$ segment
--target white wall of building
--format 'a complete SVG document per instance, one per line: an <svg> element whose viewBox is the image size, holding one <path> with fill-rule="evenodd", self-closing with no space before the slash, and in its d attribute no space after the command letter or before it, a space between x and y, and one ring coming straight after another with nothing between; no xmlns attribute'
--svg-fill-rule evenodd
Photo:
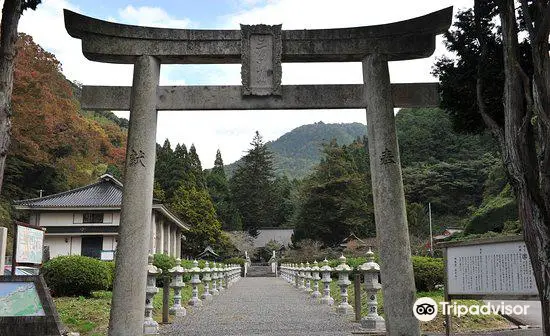
<svg viewBox="0 0 550 336"><path fill-rule="evenodd" d="M81 255L81 237L77 236L45 236L44 241L44 246L49 246L50 254L51 258L64 255Z"/></svg>
<svg viewBox="0 0 550 336"><path fill-rule="evenodd" d="M104 223L83 224L82 221L83 214L86 212L92 212L90 211L62 211L58 212L53 211L49 212L41 212L39 215L39 225L44 226L71 226L76 224L81 225L120 225L120 211L115 212L109 211L104 213Z"/></svg>

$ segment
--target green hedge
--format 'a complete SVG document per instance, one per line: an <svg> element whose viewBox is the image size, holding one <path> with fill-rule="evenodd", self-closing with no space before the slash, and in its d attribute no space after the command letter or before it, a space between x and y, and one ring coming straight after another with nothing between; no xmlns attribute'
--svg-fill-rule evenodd
<svg viewBox="0 0 550 336"><path fill-rule="evenodd" d="M54 296L90 296L92 291L101 290L107 290L112 284L113 278L111 268L107 262L84 256L60 256L47 261L42 268L42 273L47 284Z"/></svg>
<svg viewBox="0 0 550 336"><path fill-rule="evenodd" d="M444 285L444 267L443 260L440 258L423 257L419 256L413 256L412 259L414 274L416 289L418 291L430 291L434 290L436 285Z"/></svg>

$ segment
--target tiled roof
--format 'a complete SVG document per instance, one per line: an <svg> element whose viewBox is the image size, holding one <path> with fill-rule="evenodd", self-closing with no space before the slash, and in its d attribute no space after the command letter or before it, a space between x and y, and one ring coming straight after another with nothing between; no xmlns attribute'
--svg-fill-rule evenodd
<svg viewBox="0 0 550 336"><path fill-rule="evenodd" d="M16 208L57 208L88 207L121 207L122 197L122 184L110 175L107 174L102 176L98 182L86 186L60 193L37 198L14 201Z"/></svg>

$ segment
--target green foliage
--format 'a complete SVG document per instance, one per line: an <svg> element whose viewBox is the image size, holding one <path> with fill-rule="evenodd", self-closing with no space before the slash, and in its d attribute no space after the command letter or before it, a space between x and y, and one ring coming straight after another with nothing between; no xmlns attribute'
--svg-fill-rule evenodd
<svg viewBox="0 0 550 336"><path fill-rule="evenodd" d="M432 213L436 215L449 215L463 216L467 215L469 206L476 206L481 203L483 186L489 171L498 159L487 153L486 155L477 160L459 161L439 162L431 164L423 163L403 168L403 175L406 198L408 202L427 205L429 201L432 205Z"/></svg>
<svg viewBox="0 0 550 336"><path fill-rule="evenodd" d="M243 158L241 163L230 180L230 189L236 206L242 218L243 229L249 232L253 236L257 236L259 228L266 227L277 227L284 223L277 222L276 212L277 208L276 194L274 184L274 174L272 162L272 155L257 131L251 143L251 147Z"/></svg>
<svg viewBox="0 0 550 336"><path fill-rule="evenodd" d="M223 161L220 150L218 148L216 155L214 166L210 172L206 175L206 181L209 193L216 209L217 216L221 223L223 229L229 231L242 230L242 219L238 210L232 200L228 181L225 173Z"/></svg>
<svg viewBox="0 0 550 336"><path fill-rule="evenodd" d="M112 276L110 266L105 262L93 258L82 256L59 256L46 262L42 268L42 273L47 284L54 296L90 296L92 291L108 289L112 282Z"/></svg>
<svg viewBox="0 0 550 336"><path fill-rule="evenodd" d="M116 266L114 261L105 261L106 264L109 270L110 277L111 281L107 289L110 290L114 289L113 288L113 284L115 277L115 266Z"/></svg>
<svg viewBox="0 0 550 336"><path fill-rule="evenodd" d="M504 229L504 222L517 220L518 216L517 208L517 204L511 192L509 185L507 185L500 194L494 197L489 197L480 208L474 212L468 224L466 225L464 233L467 234L481 234L489 231L500 232Z"/></svg>
<svg viewBox="0 0 550 336"><path fill-rule="evenodd" d="M294 220L294 234L292 239L294 243L304 239L318 240L327 246L336 246L352 232L360 237L375 236L375 230L369 171L361 171L357 163L365 164L366 158L366 149L363 141L358 141L346 146L338 146L337 142L333 141L324 148L325 156L312 175L301 185L299 202Z"/></svg>
<svg viewBox="0 0 550 336"><path fill-rule="evenodd" d="M225 264L237 264L243 266L246 262L247 261L243 258L237 257L233 257L223 260L224 265Z"/></svg>
<svg viewBox="0 0 550 336"><path fill-rule="evenodd" d="M442 258L433 258L427 257L413 256L412 259L414 274L416 289L418 291L433 291L436 285L440 285L444 284L444 266Z"/></svg>
<svg viewBox="0 0 550 336"><path fill-rule="evenodd" d="M195 187L188 188L182 184L175 192L171 206L177 216L191 226L191 230L187 235L187 242L182 246L184 253L194 256L200 254L209 244L216 250L221 234L221 225L217 219L214 207L207 191L199 189Z"/></svg>
<svg viewBox="0 0 550 336"><path fill-rule="evenodd" d="M163 273L163 274L167 274L167 271L172 268L175 267L176 263L176 259L174 257L164 254L156 253L158 254L154 254L153 258L153 265L161 269Z"/></svg>

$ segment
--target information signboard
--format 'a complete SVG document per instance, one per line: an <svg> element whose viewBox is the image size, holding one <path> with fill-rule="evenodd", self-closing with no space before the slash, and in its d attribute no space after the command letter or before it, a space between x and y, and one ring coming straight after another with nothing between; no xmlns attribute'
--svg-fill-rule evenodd
<svg viewBox="0 0 550 336"><path fill-rule="evenodd" d="M529 296L538 294L532 267L524 241L511 241L509 242L495 242L476 245L458 246L448 246L446 262L447 270L447 290L449 295L483 295L487 296L512 295Z"/></svg>
<svg viewBox="0 0 550 336"><path fill-rule="evenodd" d="M34 228L17 224L16 255L16 262L19 264L25 263L32 264L42 264L44 234L43 229Z"/></svg>

